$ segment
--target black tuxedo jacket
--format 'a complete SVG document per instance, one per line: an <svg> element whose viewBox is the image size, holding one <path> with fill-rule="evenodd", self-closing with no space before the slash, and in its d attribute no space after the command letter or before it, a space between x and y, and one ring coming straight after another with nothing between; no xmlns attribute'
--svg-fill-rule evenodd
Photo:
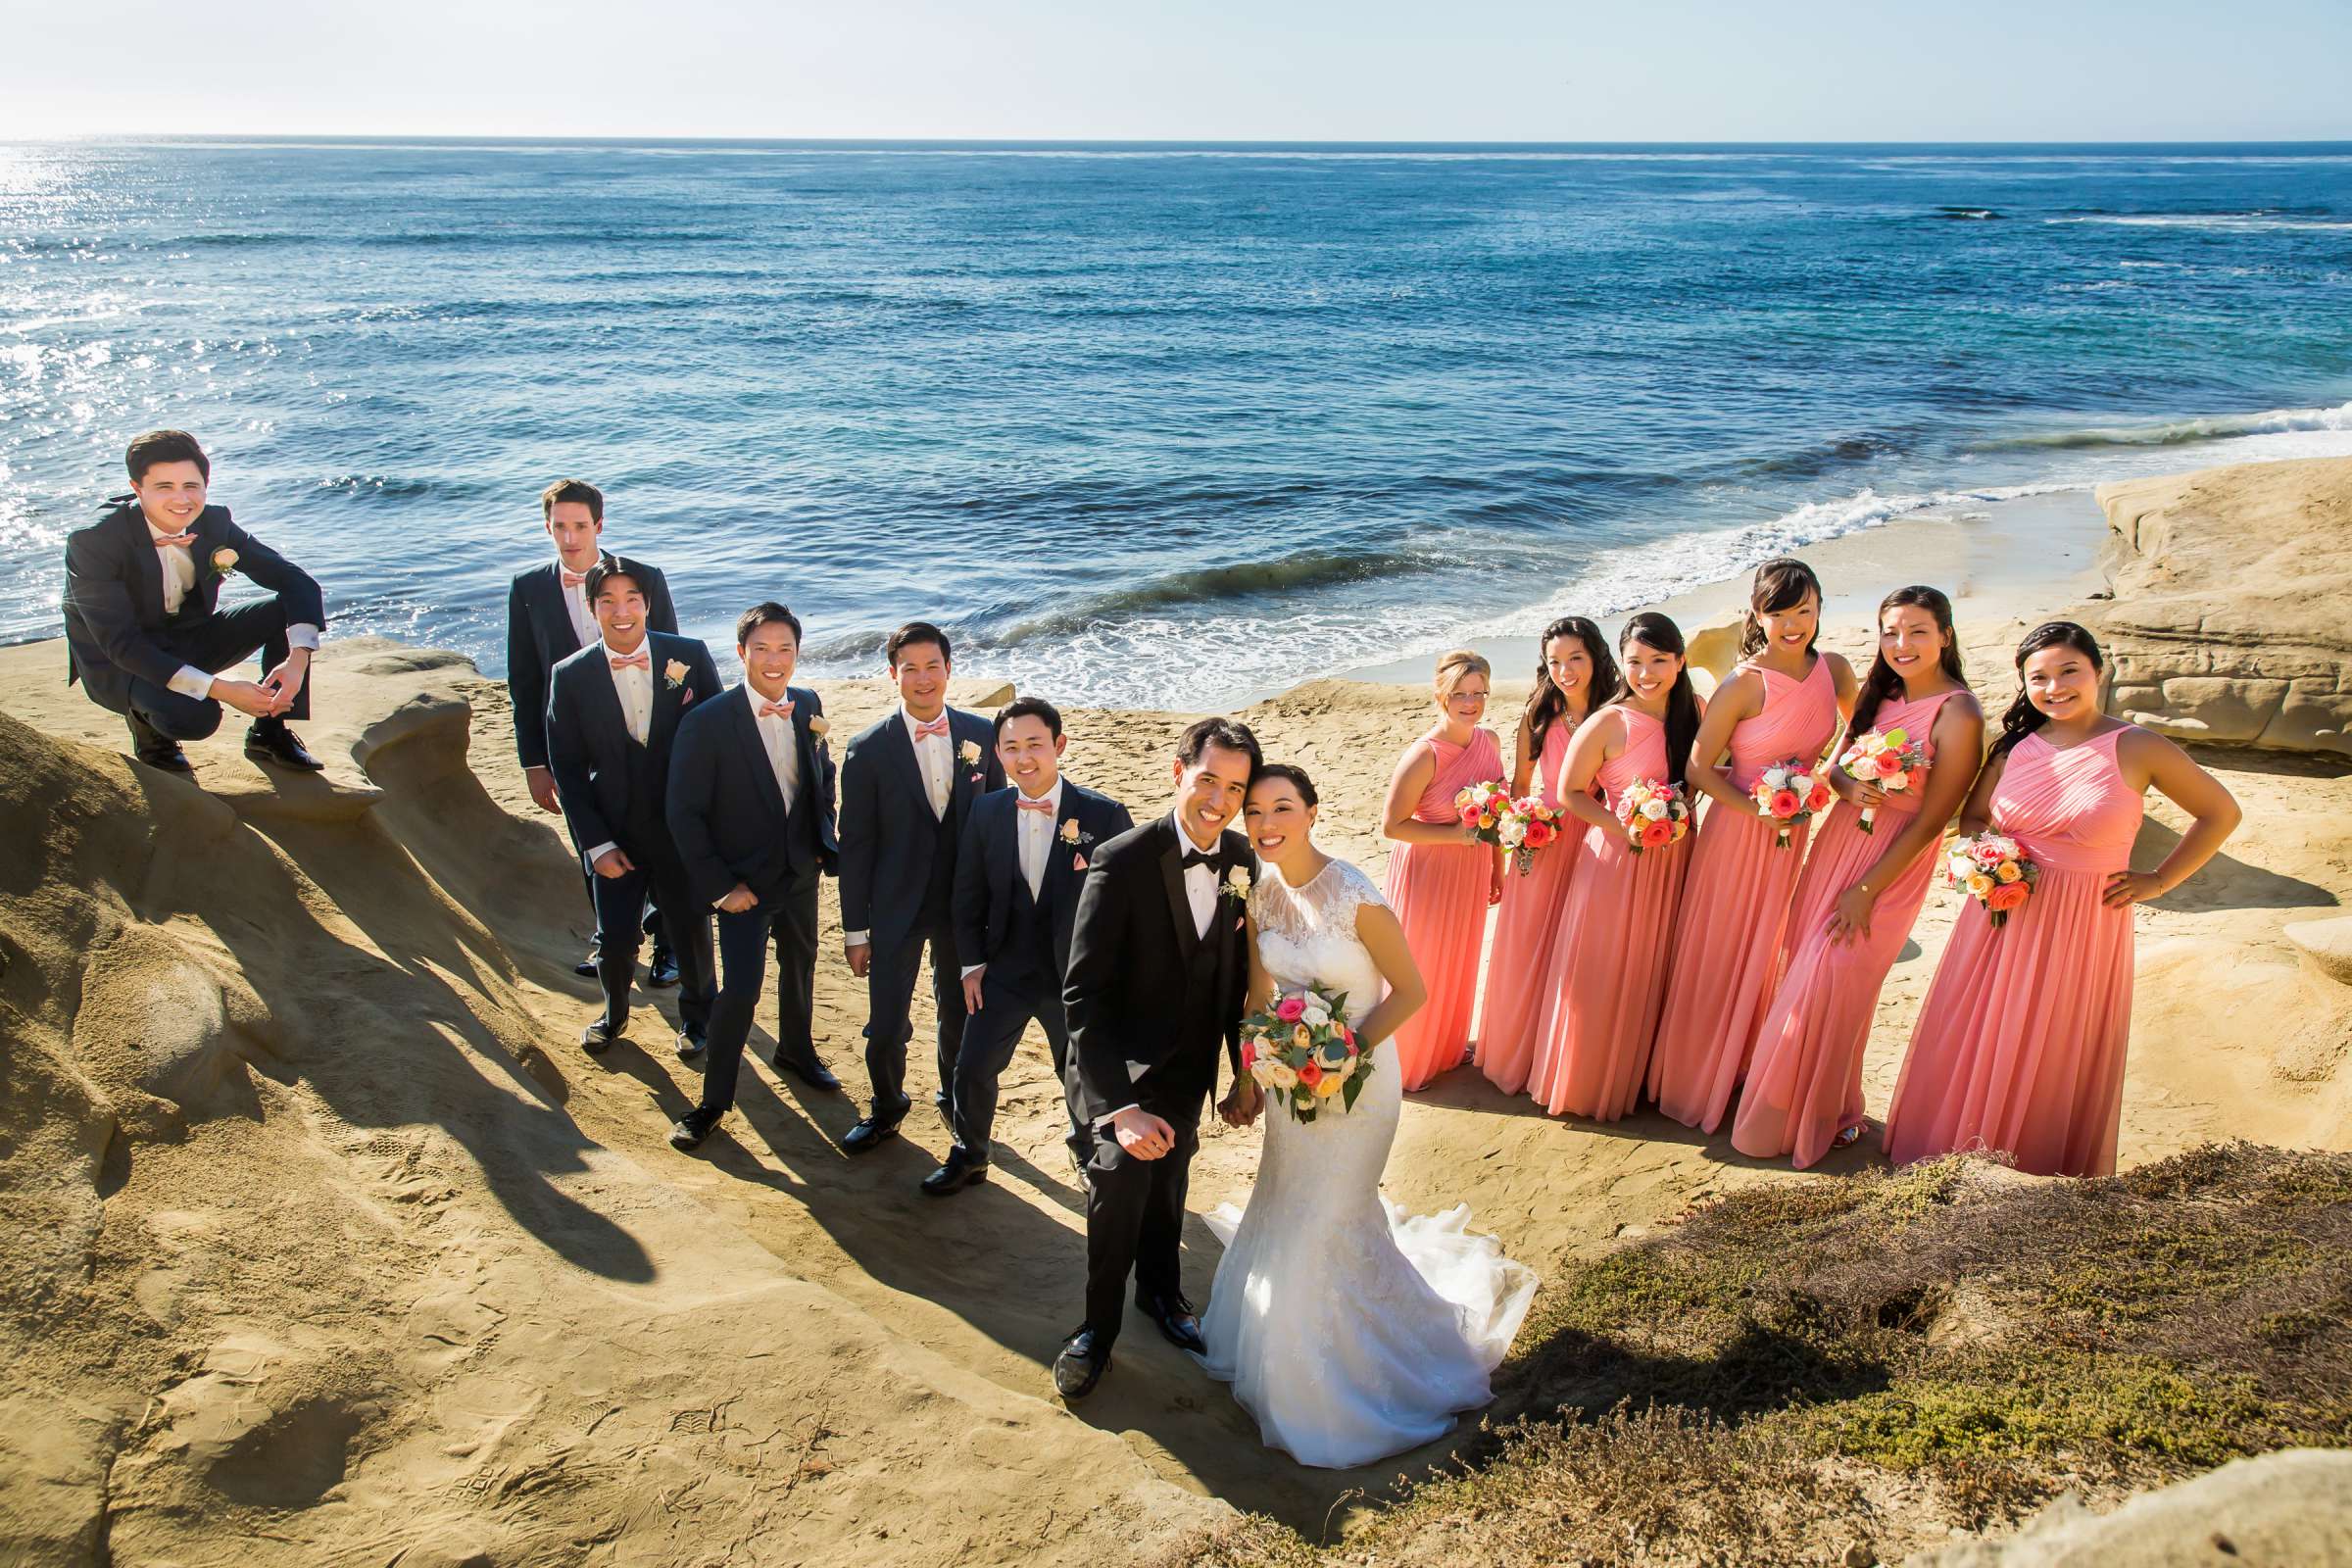
<svg viewBox="0 0 2352 1568"><path fill-rule="evenodd" d="M951 790L945 820L934 815L901 709L895 706L886 716L858 734L845 750L840 768L840 896L844 930L869 932L873 945L886 950L906 940L918 917L938 869L934 860L942 847L954 856L974 801L1004 786L1004 777L994 748L994 725L988 718L950 708ZM966 748L976 749L976 760L965 760Z"/></svg>
<svg viewBox="0 0 2352 1568"><path fill-rule="evenodd" d="M601 641L562 661L551 673L546 724L549 763L574 842L582 851L612 841L640 864L669 855L665 808L669 759L680 723L695 707L725 695L711 655L702 641L650 631L646 640L652 682L652 703L647 741L642 747L630 738L612 673Z"/></svg>
<svg viewBox="0 0 2352 1568"><path fill-rule="evenodd" d="M1044 986L1043 996L1057 1000L1067 967L1081 889L1093 857L1114 838L1133 829L1132 817L1123 804L1064 779L1039 894L1033 902L1019 864L1017 788L1008 787L981 797L973 804L958 849L954 900L956 952L962 964L1001 965L1026 912L1026 929L1046 939L1045 952L1016 956Z"/></svg>
<svg viewBox="0 0 2352 1568"><path fill-rule="evenodd" d="M63 606L69 656L69 685L77 678L101 705L120 711L127 706L130 682L137 677L165 687L185 662L165 645L164 569L136 501L122 504L98 522L69 534L66 556L67 577ZM179 608L182 622L215 614L224 574L212 564L216 553L226 548L237 553L231 568L276 596L290 624L326 625L321 592L315 579L236 525L226 507L204 507L191 528L196 581Z"/></svg>
<svg viewBox="0 0 2352 1568"><path fill-rule="evenodd" d="M515 574L510 590L507 657L509 685L518 758L525 768L550 765L545 729L550 674L556 665L581 650L564 601L560 563L550 562ZM614 558L645 592L648 632L676 635L679 626L665 579L660 570L626 557Z"/></svg>
<svg viewBox="0 0 2352 1568"><path fill-rule="evenodd" d="M1214 1091L1219 1042L1237 1079L1240 1074L1240 1026L1248 982L1245 900L1226 890L1236 867L1255 878L1259 868L1244 835L1228 830L1221 835L1217 871L1220 890L1205 938L1197 935L1180 863L1189 846L1169 816L1163 815L1103 844L1083 883L1065 979L1064 1006L1076 1075L1072 1107L1090 1124L1132 1102L1180 1123L1197 1117L1200 1097Z"/></svg>
<svg viewBox="0 0 2352 1568"><path fill-rule="evenodd" d="M799 804L789 816L760 737L749 684L740 684L716 701L699 704L682 719L670 756L666 817L671 838L697 902L708 907L741 882L765 904L805 874L835 870L840 848L835 825L835 769L825 741L813 732L810 720L822 714L821 701L811 689L787 688L798 751ZM813 852L814 863L802 866L793 823L812 814L804 844Z"/></svg>

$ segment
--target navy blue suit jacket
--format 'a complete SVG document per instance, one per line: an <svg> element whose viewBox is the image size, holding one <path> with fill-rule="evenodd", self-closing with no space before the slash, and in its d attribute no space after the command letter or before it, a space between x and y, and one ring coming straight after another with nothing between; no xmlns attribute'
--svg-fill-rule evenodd
<svg viewBox="0 0 2352 1568"><path fill-rule="evenodd" d="M545 722L550 673L556 665L581 649L564 602L560 562L550 562L515 574L510 589L507 672L518 758L525 768L549 765ZM624 556L613 559L641 587L647 603L646 624L650 632L677 634L678 622L664 576L660 570Z"/></svg>
<svg viewBox="0 0 2352 1568"><path fill-rule="evenodd" d="M873 945L884 950L903 942L911 930L932 883L935 852L943 841L900 708L894 706L887 715L856 736L846 749L841 765L840 843L840 895L844 932L868 931ZM994 725L989 718L950 708L944 710L951 723L951 792L946 815L952 829L944 841L953 855L973 802L1005 783L994 747ZM965 760L966 749L976 749L977 760Z"/></svg>
<svg viewBox="0 0 2352 1568"><path fill-rule="evenodd" d="M573 839L582 851L612 841L638 862L668 854L665 803L670 756L679 726L692 709L725 695L712 656L702 641L651 631L646 638L653 691L647 742L641 746L630 738L612 671L601 641L562 661L551 673L546 727L549 762Z"/></svg>
<svg viewBox="0 0 2352 1568"><path fill-rule="evenodd" d="M707 906L727 895L739 881L765 903L797 878L787 811L753 710L753 696L747 683L730 690L718 701L698 704L682 720L671 753L666 813L671 839L698 903ZM813 837L816 861L808 871L834 870L840 850L835 821L835 768L825 741L813 732L810 720L822 714L821 701L813 691L790 686L802 810L814 812Z"/></svg>
<svg viewBox="0 0 2352 1568"><path fill-rule="evenodd" d="M68 537L63 610L69 654L69 685L77 678L99 704L119 711L127 708L131 680L137 677L165 687L185 662L160 640L166 625L162 564L141 511L134 500ZM197 580L180 607L180 621L215 613L225 574L213 565L216 553L226 548L237 553L231 569L273 593L284 608L287 624L326 625L321 591L311 576L236 525L225 506L205 507L190 529L196 536L190 545Z"/></svg>
<svg viewBox="0 0 2352 1568"><path fill-rule="evenodd" d="M1019 864L1017 788L1010 787L981 797L972 807L958 850L954 907L957 955L963 965L999 963L1010 939L1016 903L1027 895ZM1132 829L1132 817L1122 803L1064 779L1037 906L1050 919L1051 949L1038 963L1048 996L1058 1004L1082 885L1092 858L1107 841Z"/></svg>

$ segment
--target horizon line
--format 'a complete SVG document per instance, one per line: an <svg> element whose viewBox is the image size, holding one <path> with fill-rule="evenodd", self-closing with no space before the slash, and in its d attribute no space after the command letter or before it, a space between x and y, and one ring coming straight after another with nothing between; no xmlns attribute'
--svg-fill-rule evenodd
<svg viewBox="0 0 2352 1568"><path fill-rule="evenodd" d="M807 147L1162 148L1585 150L1656 149L1997 148L2061 148L2352 147L2352 136L2249 136L2223 138L2001 139L1900 138L1814 140L1655 139L1553 140L1406 137L1380 139L1348 137L918 136L617 133L589 134L508 131L354 131L124 130L43 136L0 135L0 145L41 145L131 141L558 143L592 145L650 142L682 145L762 145Z"/></svg>

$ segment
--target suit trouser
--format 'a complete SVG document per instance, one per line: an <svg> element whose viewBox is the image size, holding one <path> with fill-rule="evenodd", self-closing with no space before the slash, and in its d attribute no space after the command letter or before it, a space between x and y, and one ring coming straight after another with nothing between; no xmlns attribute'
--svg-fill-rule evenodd
<svg viewBox="0 0 2352 1568"><path fill-rule="evenodd" d="M1094 1147L1088 1159L1086 1324L1094 1330L1098 1350L1106 1353L1118 1335L1124 1315L1125 1287L1131 1270L1139 1297L1182 1298L1180 1252L1191 1161L1197 1152L1202 1101L1195 1098L1188 1105L1172 1108L1164 1104L1144 1106L1168 1121L1175 1134L1172 1151L1155 1160L1141 1159L1121 1149L1106 1122L1088 1129Z"/></svg>
<svg viewBox="0 0 2352 1568"><path fill-rule="evenodd" d="M913 990L926 947L930 950L933 994L937 1012L936 1060L941 1079L940 1103L947 1103L965 1019L956 944L951 922L944 917L932 925L920 923L891 947L874 946L868 969L869 1016L865 1056L877 1110L887 1109L905 1099L906 1050L912 1035L910 1012Z"/></svg>
<svg viewBox="0 0 2352 1568"><path fill-rule="evenodd" d="M660 891L649 888L642 908L628 923L635 923L646 937L653 939L657 953L671 951L672 947L660 906ZM586 877L586 890L593 917L592 946L601 953L606 912L599 899L596 872L583 860ZM575 853L581 853L585 848L574 843Z"/></svg>
<svg viewBox="0 0 2352 1568"><path fill-rule="evenodd" d="M813 973L817 956L819 873L811 869L776 896L771 934L777 968L778 1017L775 1035L778 1061L813 1062Z"/></svg>
<svg viewBox="0 0 2352 1568"><path fill-rule="evenodd" d="M156 640L185 663L215 674L260 652L263 675L284 662L288 655L285 610L280 602L270 599L204 616L167 622ZM140 677L130 678L127 716L172 742L207 739L219 729L223 708L218 700L193 698ZM310 714L311 682L307 677L282 720L307 720Z"/></svg>
<svg viewBox="0 0 2352 1568"><path fill-rule="evenodd" d="M642 866L616 877L603 877L590 871L590 891L600 918L600 928L614 934L604 939L599 951L598 979L605 998L607 1020L616 1035L628 1016L630 991L641 942L639 916L649 893L659 890L662 917L680 976L676 1007L683 1032L700 1037L708 1031L712 1007L712 948L709 912L683 915L671 912L697 909L680 869L671 865Z"/></svg>
<svg viewBox="0 0 2352 1568"><path fill-rule="evenodd" d="M1063 1004L1058 996L1040 1002L1012 986L1004 986L983 971L982 1009L965 1017L956 1052L945 1082L952 1084L952 1118L956 1144L970 1156L989 1158L1002 1073L1008 1065L1029 1021L1034 1017L1047 1035L1057 1086L1064 1082L1068 1050Z"/></svg>
<svg viewBox="0 0 2352 1568"><path fill-rule="evenodd" d="M750 1028L765 984L771 934L781 952L785 944L785 927L804 924L810 933L808 967L798 982L805 988L811 982L818 875L812 870L747 911L715 913L720 980L710 1017L701 1109L721 1114L733 1106ZM779 977L779 990L788 1004L793 975ZM779 1050L788 1047L788 1036L779 1030ZM789 1027L790 1016L778 1020Z"/></svg>

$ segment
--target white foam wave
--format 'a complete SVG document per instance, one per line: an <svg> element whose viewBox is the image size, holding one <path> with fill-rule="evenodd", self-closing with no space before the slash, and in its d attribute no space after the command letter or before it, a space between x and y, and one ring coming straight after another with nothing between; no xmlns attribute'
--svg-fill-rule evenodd
<svg viewBox="0 0 2352 1568"><path fill-rule="evenodd" d="M2086 224L2135 227L2180 228L2232 232L2316 232L2352 230L2352 220L2288 217L2262 213L2230 214L2075 215L2044 220L2050 224Z"/></svg>
<svg viewBox="0 0 2352 1568"><path fill-rule="evenodd" d="M2352 432L2352 401L2332 408L2278 409L2131 425L2099 426L2006 438L1981 444L1979 450L2167 446L2243 437L2314 432Z"/></svg>

